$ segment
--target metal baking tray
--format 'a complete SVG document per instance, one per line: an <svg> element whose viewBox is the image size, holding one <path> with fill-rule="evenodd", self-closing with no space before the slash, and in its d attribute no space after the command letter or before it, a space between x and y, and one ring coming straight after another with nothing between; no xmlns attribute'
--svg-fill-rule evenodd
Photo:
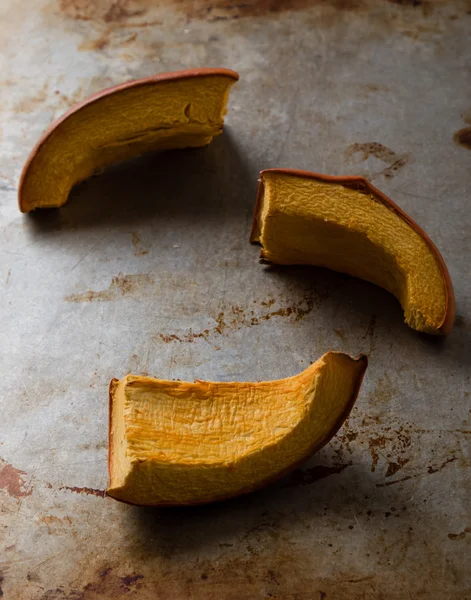
<svg viewBox="0 0 471 600"><path fill-rule="evenodd" d="M461 1L315 0L229 2L225 0L95 0L3 0L0 7L0 314L2 383L0 397L0 595L9 600L93 600L97 598L188 599L364 599L471 598L469 565L470 511L469 451L471 350L470 225L470 4ZM369 355L370 365L353 414L331 443L298 471L267 489L236 500L198 508L157 510L128 507L103 496L107 483L107 389L110 378L142 372L166 379L259 380L295 375L330 348ZM427 231L446 259L455 287L458 314L453 332L446 340L431 339L408 329L396 299L374 285L316 268L267 268L258 263L258 249L248 243L259 170L269 167L291 167L339 175L362 174L391 197ZM205 149L154 154L109 170L75 188L66 207L22 216L16 206L17 181L27 154L47 125L75 102L104 87L151 74L196 66L225 66L239 71L241 78L232 91L224 134Z"/></svg>

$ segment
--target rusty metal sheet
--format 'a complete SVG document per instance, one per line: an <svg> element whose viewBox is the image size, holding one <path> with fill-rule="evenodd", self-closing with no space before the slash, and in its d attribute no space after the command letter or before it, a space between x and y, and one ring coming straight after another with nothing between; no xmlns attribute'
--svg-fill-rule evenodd
<svg viewBox="0 0 471 600"><path fill-rule="evenodd" d="M361 599L470 598L469 546L471 537L469 464L471 345L470 228L471 4L465 1L385 0L245 0L162 0L3 0L0 4L0 313L2 386L0 396L0 596L9 600L93 600L97 598L188 599ZM131 372L180 379L254 380L294 375L330 348L369 353L371 363L355 410L336 438L301 469L264 491L214 506L165 511L128 507L103 496L107 480L107 388L110 378ZM406 328L398 302L377 287L316 268L266 268L258 264L258 249L247 244L259 169L275 166L294 167L328 173L366 175L418 221L442 250L455 284L458 314L455 329L447 340L430 339ZM196 66L226 66L241 72L241 80L233 89L225 133L206 149L150 156L113 169L77 187L64 209L23 216L16 208L17 181L27 153L46 126L73 103L106 86L159 72Z"/></svg>

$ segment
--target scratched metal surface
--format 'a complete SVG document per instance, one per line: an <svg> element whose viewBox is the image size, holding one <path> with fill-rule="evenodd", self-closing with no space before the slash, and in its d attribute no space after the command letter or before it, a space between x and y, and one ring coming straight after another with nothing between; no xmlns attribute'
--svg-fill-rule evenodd
<svg viewBox="0 0 471 600"><path fill-rule="evenodd" d="M471 344L470 231L471 3L461 2L334 0L249 1L238 5L222 0L167 0L157 3L140 0L3 0L0 5L0 321L1 341L0 498L0 596L9 600L92 600L96 598L190 599L345 599L470 598L469 544L471 539L469 465ZM299 471L268 489L241 499L206 507L165 511L129 507L102 496L107 483L107 388L110 378L131 372L180 379L257 380L294 375L330 348L370 354L370 366L354 412L337 437ZM335 174L365 174L422 225L443 252L455 284L458 316L453 334L444 342L408 331L396 300L370 284L318 269L268 269L258 264L258 249L247 244L259 169L275 166L294 167ZM206 149L152 156L112 170L79 186L64 209L24 216L16 209L16 187L22 164L41 131L71 104L108 85L164 71L195 66L228 66L240 72L241 80L233 89L225 134Z"/></svg>

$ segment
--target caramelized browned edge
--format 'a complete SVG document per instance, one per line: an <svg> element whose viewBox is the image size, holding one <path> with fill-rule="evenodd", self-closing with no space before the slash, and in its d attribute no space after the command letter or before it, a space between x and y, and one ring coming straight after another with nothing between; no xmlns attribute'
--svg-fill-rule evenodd
<svg viewBox="0 0 471 600"><path fill-rule="evenodd" d="M349 415L357 399L368 364L368 357L361 353L358 357L354 358L348 355L344 355L355 361L361 361L363 367L358 374L352 394L345 406L344 410L334 426L325 438L321 442L317 442L297 461L279 473L274 476L256 483L253 487L249 487L239 491L235 494L220 496L198 502L186 503L153 503L146 504L136 503L110 496L115 500L131 505L142 506L168 507L183 506L193 506L213 503L226 500L251 493L255 491L263 488L280 479L301 465L316 452L326 445L337 433ZM325 354L345 354L340 352L331 351ZM112 384L119 380L113 379L110 384L110 389ZM111 413L111 395L110 397L110 415Z"/></svg>
<svg viewBox="0 0 471 600"><path fill-rule="evenodd" d="M24 166L20 177L18 189L18 204L21 212L29 212L22 194L23 186L30 167L38 151L55 129L66 119L86 106L115 93L135 87L169 81L182 79L217 75L232 78L236 81L239 79L239 75L233 70L221 68L203 68L199 69L191 69L165 73L160 74L119 84L95 93L70 108L50 125L42 135L31 151Z"/></svg>
<svg viewBox="0 0 471 600"><path fill-rule="evenodd" d="M112 413L114 398L114 393L119 382L119 379L113 378L110 382L109 386L108 401L108 468L109 480L111 483L111 464L113 448L112 419Z"/></svg>
<svg viewBox="0 0 471 600"><path fill-rule="evenodd" d="M366 190L370 192L388 208L394 212L422 237L431 250L437 261L445 282L446 296L445 315L442 324L437 328L438 332L445 336L449 334L453 326L455 314L455 299L453 286L449 272L442 256L432 240L420 226L392 200L363 177L359 176L334 176L293 169L273 168L261 171L250 239L251 243L258 243L260 232L260 216L262 207L263 189L263 174L268 173L275 173L315 179L321 181L343 185L347 187L354 187L359 190Z"/></svg>

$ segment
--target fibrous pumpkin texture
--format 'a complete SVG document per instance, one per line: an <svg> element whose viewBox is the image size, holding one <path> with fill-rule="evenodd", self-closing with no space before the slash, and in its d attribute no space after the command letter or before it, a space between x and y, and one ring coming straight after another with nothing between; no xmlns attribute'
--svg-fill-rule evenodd
<svg viewBox="0 0 471 600"><path fill-rule="evenodd" d="M261 257L266 262L287 265L300 264L322 266L367 280L384 288L396 296L404 310L406 323L414 329L431 334L447 334L451 329L454 317L454 300L453 289L447 268L438 250L420 227L387 197L361 177L333 177L298 171L274 169L262 172L251 240L262 244Z"/></svg>
<svg viewBox="0 0 471 600"><path fill-rule="evenodd" d="M230 88L239 76L232 71L223 69L201 69L165 74L130 82L101 92L72 108L48 129L31 153L23 170L19 188L19 206L24 213L37 208L59 207L66 203L70 191L74 185L107 166L151 151L204 146L221 133Z"/></svg>
<svg viewBox="0 0 471 600"><path fill-rule="evenodd" d="M177 382L129 375L120 381L112 380L110 389L109 495L119 500L143 505L168 505L195 504L223 499L256 489L282 475L324 445L337 431L350 412L359 390L367 364L366 356L355 359L341 353L329 352L299 375L281 380L252 383Z"/></svg>

